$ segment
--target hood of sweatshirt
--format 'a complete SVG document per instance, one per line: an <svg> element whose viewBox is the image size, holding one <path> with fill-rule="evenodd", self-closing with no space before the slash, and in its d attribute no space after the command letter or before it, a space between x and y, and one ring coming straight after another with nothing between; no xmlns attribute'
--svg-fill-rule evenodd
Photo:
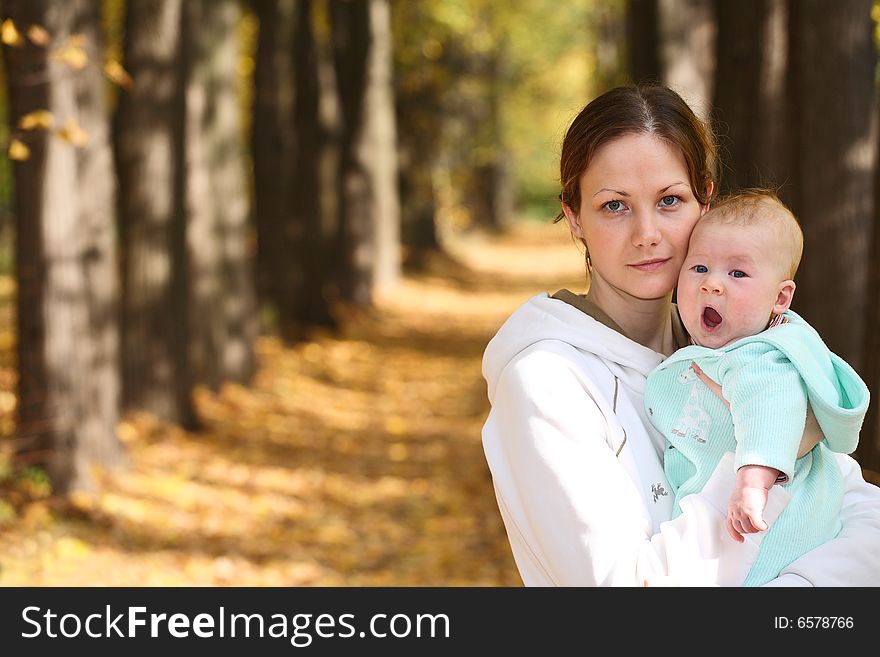
<svg viewBox="0 0 880 657"><path fill-rule="evenodd" d="M524 350L541 341L552 340L563 342L586 354L591 354L601 359L611 372L625 385L640 394L644 393L645 381L648 373L663 361L663 355L637 343L564 301L550 297L546 292L533 297L512 313L488 344L483 356L482 371L488 385L489 401L493 401L498 380L506 365Z"/></svg>

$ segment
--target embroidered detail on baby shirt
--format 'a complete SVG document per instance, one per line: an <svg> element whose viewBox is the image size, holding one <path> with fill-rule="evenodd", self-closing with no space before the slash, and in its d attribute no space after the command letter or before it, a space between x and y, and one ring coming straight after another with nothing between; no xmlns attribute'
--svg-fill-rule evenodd
<svg viewBox="0 0 880 657"><path fill-rule="evenodd" d="M674 435L684 438L690 437L699 443L706 443L711 426L711 416L705 411L700 402L699 386L703 385L693 369L689 368L679 375L679 382L685 385L690 385L687 399L680 415L670 430Z"/></svg>

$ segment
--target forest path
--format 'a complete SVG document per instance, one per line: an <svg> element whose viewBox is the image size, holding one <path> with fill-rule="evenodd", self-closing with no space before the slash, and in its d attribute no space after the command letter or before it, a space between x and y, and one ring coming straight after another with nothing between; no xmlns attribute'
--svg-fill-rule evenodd
<svg viewBox="0 0 880 657"><path fill-rule="evenodd" d="M489 407L479 365L484 347L507 315L536 292L582 287L581 258L563 226L525 223L504 236L459 238L451 249L453 257L433 260L422 273L410 275L367 316L354 317L339 335L322 334L292 348L266 337L259 342L260 369L251 387L225 386L217 395L200 390L196 404L207 428L195 434L142 417L127 417L120 429L131 459L127 471L100 475L103 493L64 504L38 496L15 505L17 516L0 518L0 586L519 586L481 446L480 430Z"/></svg>

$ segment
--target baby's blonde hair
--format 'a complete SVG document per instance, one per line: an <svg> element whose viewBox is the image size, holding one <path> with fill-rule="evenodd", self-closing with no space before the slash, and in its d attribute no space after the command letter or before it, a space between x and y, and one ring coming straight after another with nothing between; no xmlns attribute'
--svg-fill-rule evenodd
<svg viewBox="0 0 880 657"><path fill-rule="evenodd" d="M799 266L803 251L803 233L799 223L793 213L779 198L774 190L762 188L747 188L716 201L699 223L713 222L746 226L772 225L782 248L789 248L790 266L788 270L788 277L793 279Z"/></svg>

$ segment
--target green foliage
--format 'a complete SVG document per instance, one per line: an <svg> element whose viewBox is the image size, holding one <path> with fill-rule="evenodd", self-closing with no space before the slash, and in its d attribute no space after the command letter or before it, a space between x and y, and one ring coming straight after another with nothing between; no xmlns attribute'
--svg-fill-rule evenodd
<svg viewBox="0 0 880 657"><path fill-rule="evenodd" d="M49 495L51 491L51 485L48 474L43 468L35 466L29 466L22 469L17 476L20 481L26 484L30 490L40 497Z"/></svg>
<svg viewBox="0 0 880 657"><path fill-rule="evenodd" d="M0 527L8 525L12 523L16 516L15 509L11 505L0 499Z"/></svg>
<svg viewBox="0 0 880 657"><path fill-rule="evenodd" d="M468 171L500 157L510 169L519 213L555 216L558 181L558 150L567 124L601 84L592 78L615 79L615 72L597 72L598 14L600 7L605 20L623 20L623 1L599 3L594 0L579 0L563 3L552 0L533 0L527 3L511 3L498 0L424 0L418 3L396 0L392 5L394 48L398 93L421 99L417 106L408 105L404 129L417 129L428 134L424 152L436 158L436 162L452 185L463 184ZM497 98L497 128L482 116L462 127L449 118L459 112L478 112L487 95Z"/></svg>

